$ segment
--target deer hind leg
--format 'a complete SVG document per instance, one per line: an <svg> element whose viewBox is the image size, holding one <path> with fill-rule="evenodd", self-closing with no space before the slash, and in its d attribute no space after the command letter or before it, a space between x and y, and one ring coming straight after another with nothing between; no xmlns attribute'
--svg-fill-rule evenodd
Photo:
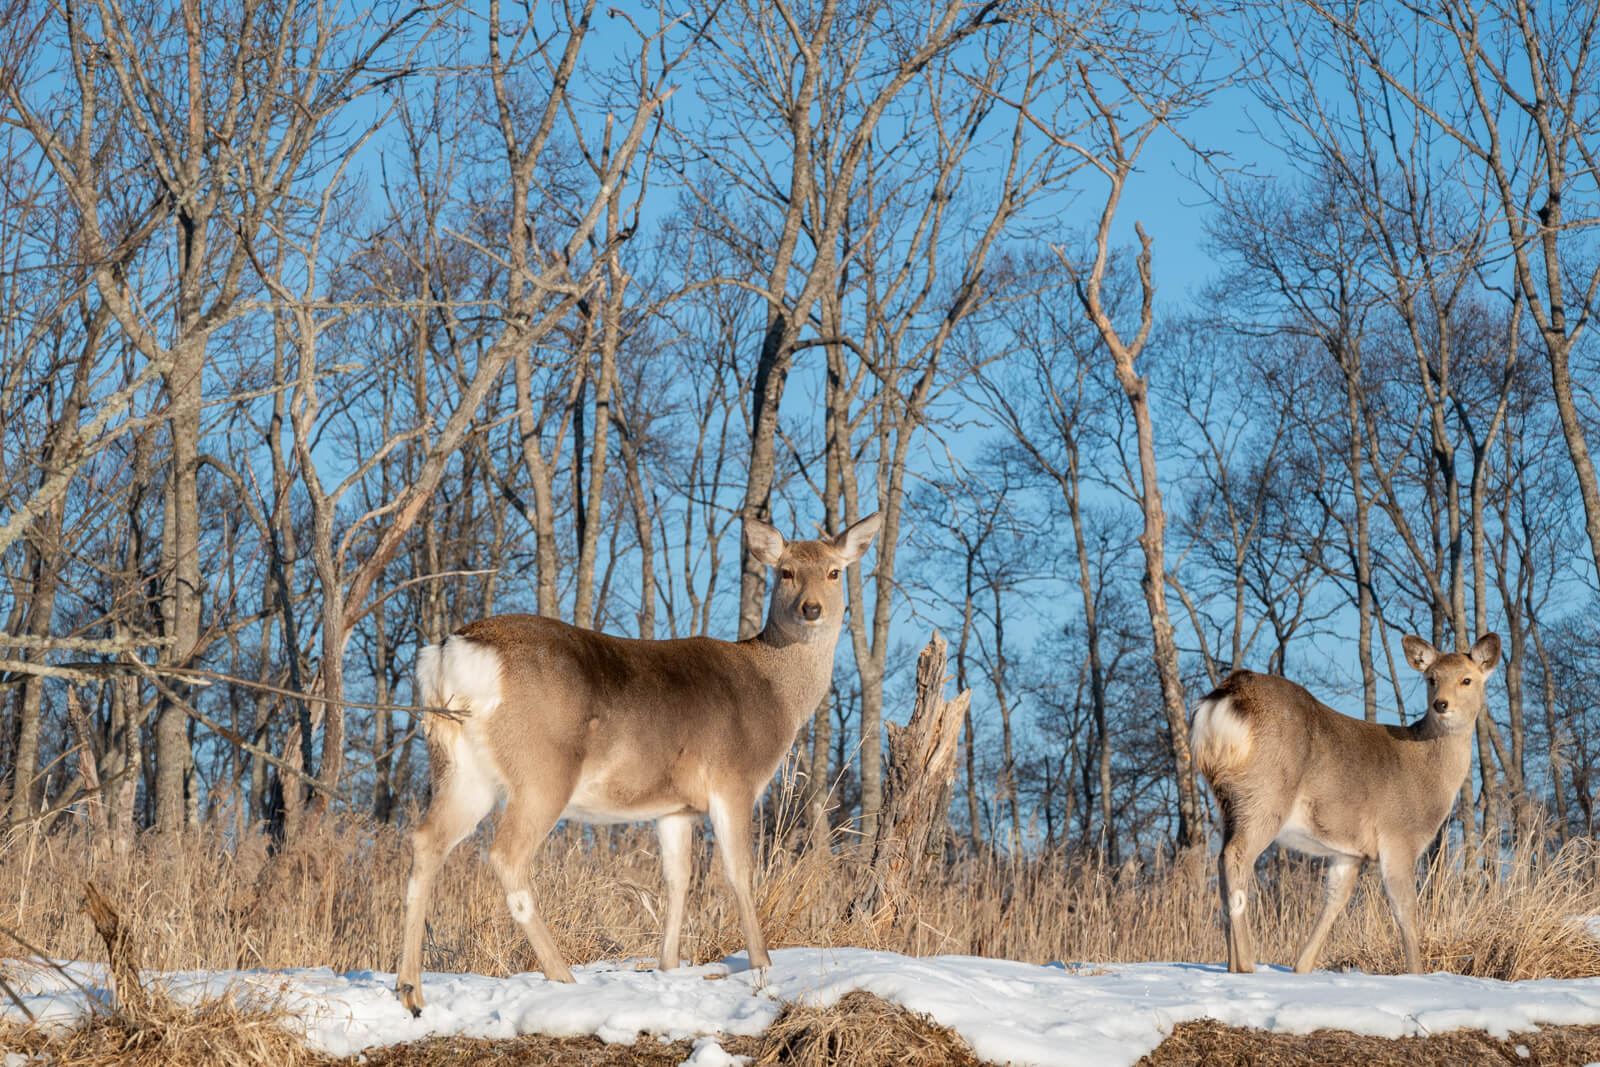
<svg viewBox="0 0 1600 1067"><path fill-rule="evenodd" d="M1254 865L1260 854L1276 835L1283 820L1271 818L1241 801L1230 789L1215 789L1223 817L1223 842L1219 859L1219 884L1228 952L1229 971L1236 973L1254 973L1255 947L1248 914L1249 890L1254 881Z"/></svg>
<svg viewBox="0 0 1600 1067"><path fill-rule="evenodd" d="M412 834L412 865L406 893L402 956L395 991L405 1007L415 1016L420 1016L424 1001L421 989L421 962L427 910L437 872L452 849L468 836L493 806L496 799L494 789L476 776L456 773L453 767L436 782L435 796L423 821Z"/></svg>
<svg viewBox="0 0 1600 1067"><path fill-rule="evenodd" d="M1361 857L1339 855L1328 859L1325 872L1324 897L1322 909L1304 946L1296 961L1294 968L1297 973L1308 973L1312 970L1323 943L1333 924L1347 905L1362 865Z"/></svg>
<svg viewBox="0 0 1600 1067"><path fill-rule="evenodd" d="M1385 849L1380 856L1380 869L1384 890L1400 934L1406 969L1410 973L1421 972L1418 937L1416 930L1416 915L1418 903L1415 868L1418 851L1402 849Z"/></svg>
<svg viewBox="0 0 1600 1067"><path fill-rule="evenodd" d="M508 909L529 942L547 979L571 983L574 979L536 905L532 889L530 862L535 851L543 842L559 818L571 788L552 798L542 797L529 790L512 793L489 851L489 860L505 891Z"/></svg>
<svg viewBox="0 0 1600 1067"><path fill-rule="evenodd" d="M763 969L770 966L770 959L755 907L752 882L753 864L753 846L750 827L750 811L754 798L738 800L724 796L713 796L710 801L709 810L717 845L727 878L735 895L752 968Z"/></svg>
<svg viewBox="0 0 1600 1067"><path fill-rule="evenodd" d="M691 874L691 848L696 817L685 813L661 817L656 822L664 880L667 892L667 906L665 912L659 966L663 970L676 968L680 963L679 941L684 917L685 901Z"/></svg>

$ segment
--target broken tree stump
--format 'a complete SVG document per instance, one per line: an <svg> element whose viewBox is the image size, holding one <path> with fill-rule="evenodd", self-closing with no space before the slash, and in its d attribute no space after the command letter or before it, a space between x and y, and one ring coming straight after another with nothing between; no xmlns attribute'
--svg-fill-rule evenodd
<svg viewBox="0 0 1600 1067"><path fill-rule="evenodd" d="M129 932L112 906L91 882L85 882L84 909L107 948L108 968L111 977L116 1011L130 1022L136 1022L147 1014L147 998L140 982L137 953Z"/></svg>
<svg viewBox="0 0 1600 1067"><path fill-rule="evenodd" d="M971 699L970 689L947 701L943 698L948 644L936 630L918 658L915 705L908 725L888 724L889 755L878 833L864 887L851 906L852 917L866 917L881 928L894 925L901 917L904 903L918 886L931 858L942 855L947 809L958 758L960 733Z"/></svg>

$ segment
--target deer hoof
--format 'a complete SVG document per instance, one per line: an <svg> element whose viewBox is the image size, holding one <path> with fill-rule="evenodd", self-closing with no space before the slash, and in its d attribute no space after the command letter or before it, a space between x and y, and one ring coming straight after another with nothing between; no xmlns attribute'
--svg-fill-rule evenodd
<svg viewBox="0 0 1600 1067"><path fill-rule="evenodd" d="M424 1001L419 989L409 983L402 983L396 985L396 996L415 1019L420 1017Z"/></svg>

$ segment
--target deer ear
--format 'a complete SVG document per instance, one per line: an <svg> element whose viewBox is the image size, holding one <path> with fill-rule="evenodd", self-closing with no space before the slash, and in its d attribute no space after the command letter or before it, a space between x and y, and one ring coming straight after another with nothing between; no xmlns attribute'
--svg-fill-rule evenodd
<svg viewBox="0 0 1600 1067"><path fill-rule="evenodd" d="M1498 664L1501 651L1501 641L1497 634L1489 633L1478 640L1468 652L1469 657L1483 670L1486 675L1492 672Z"/></svg>
<svg viewBox="0 0 1600 1067"><path fill-rule="evenodd" d="M1416 671L1425 671L1439 656L1439 652L1430 644L1419 637L1411 635L1406 635L1401 639L1406 660Z"/></svg>
<svg viewBox="0 0 1600 1067"><path fill-rule="evenodd" d="M752 558L769 567L777 565L785 546L785 540L777 529L758 519L747 517L744 521L744 538Z"/></svg>
<svg viewBox="0 0 1600 1067"><path fill-rule="evenodd" d="M844 558L846 563L852 563L860 559L877 536L882 522L880 513L874 513L853 524L845 530L831 539L833 546Z"/></svg>

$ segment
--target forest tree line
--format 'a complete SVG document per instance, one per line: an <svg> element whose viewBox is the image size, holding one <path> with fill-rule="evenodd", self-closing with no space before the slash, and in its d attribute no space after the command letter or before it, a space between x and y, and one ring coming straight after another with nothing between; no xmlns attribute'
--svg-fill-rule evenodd
<svg viewBox="0 0 1600 1067"><path fill-rule="evenodd" d="M935 627L949 638L955 686L975 692L950 825L972 847L1081 849L1115 859L1204 841L1209 815L1185 742L1185 709L1236 665L1291 674L1344 711L1392 721L1421 713L1397 648L1403 631L1451 648L1497 630L1506 652L1455 828L1468 850L1515 835L1592 833L1600 496L1594 469L1596 350L1589 328L1600 283L1600 4L1246 5L687 1L680 6L382 4L362 12L279 0L66 5L18 0L0 37L0 346L0 760L8 826L88 823L120 840L220 819L289 832L312 812L402 820L423 801L425 756L408 674L415 649L486 613L527 611L628 635L748 637L761 627L767 574L740 549L740 517L754 514L796 537L882 514L877 550L848 574L849 614L831 695L795 744L797 833L854 823L870 840L883 794L883 722L907 712L917 650ZM1162 226L1179 210L1205 216L1205 284L1174 284ZM1272 154L1236 155L1243 126Z"/></svg>

